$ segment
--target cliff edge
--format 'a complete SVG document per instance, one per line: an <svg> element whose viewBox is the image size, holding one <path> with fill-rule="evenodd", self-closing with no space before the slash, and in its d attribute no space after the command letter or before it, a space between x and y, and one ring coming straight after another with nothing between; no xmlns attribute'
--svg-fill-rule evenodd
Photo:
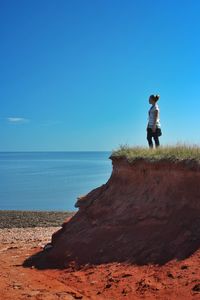
<svg viewBox="0 0 200 300"><path fill-rule="evenodd" d="M171 162L167 160L153 161L142 159L135 160L131 163L125 158L111 157L113 165L113 171L107 183L93 190L85 196L78 199L76 206L80 209L68 222L64 223L61 229L52 235L52 249L44 253L45 259L61 266L67 266L72 260L79 264L97 264L111 262L122 262L135 263L140 265L150 263L163 264L172 259L183 259L189 256L200 247L200 165L194 161L185 161Z"/></svg>

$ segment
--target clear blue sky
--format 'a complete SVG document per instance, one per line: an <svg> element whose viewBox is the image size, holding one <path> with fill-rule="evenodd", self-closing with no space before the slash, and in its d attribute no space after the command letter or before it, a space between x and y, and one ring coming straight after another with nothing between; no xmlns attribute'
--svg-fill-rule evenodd
<svg viewBox="0 0 200 300"><path fill-rule="evenodd" d="M161 122L163 130L162 144L181 142L200 143L200 33L200 1L196 0L124 0L19 0L1 0L0 5L0 99L1 103L0 116L0 151L19 151L112 150L121 144L138 145L146 145L146 128L148 104L148 96L153 93L160 93Z"/></svg>

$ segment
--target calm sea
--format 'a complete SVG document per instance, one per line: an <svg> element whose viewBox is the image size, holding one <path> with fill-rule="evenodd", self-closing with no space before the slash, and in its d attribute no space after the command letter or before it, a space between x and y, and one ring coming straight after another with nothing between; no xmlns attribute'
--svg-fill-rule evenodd
<svg viewBox="0 0 200 300"><path fill-rule="evenodd" d="M105 183L111 175L111 162L109 159L110 152L20 152L16 153L12 152L0 153L0 209L13 210L75 210L74 205L78 196L86 194L91 190Z"/></svg>

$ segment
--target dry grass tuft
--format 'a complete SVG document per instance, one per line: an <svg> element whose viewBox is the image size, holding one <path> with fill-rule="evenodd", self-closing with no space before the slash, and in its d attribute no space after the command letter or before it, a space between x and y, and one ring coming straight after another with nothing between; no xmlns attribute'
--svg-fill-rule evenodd
<svg viewBox="0 0 200 300"><path fill-rule="evenodd" d="M132 162L139 159L144 159L150 161L168 160L172 161L193 160L200 162L200 147L196 145L185 145L180 144L173 146L168 146L160 147L157 149L150 149L143 147L131 147L127 145L123 145L119 147L119 149L113 151L111 157L112 158L127 158L129 162Z"/></svg>

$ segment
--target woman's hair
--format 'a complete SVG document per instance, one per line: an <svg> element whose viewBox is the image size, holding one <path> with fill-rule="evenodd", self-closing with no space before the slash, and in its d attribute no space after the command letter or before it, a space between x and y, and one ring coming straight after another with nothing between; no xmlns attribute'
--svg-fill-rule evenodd
<svg viewBox="0 0 200 300"><path fill-rule="evenodd" d="M154 100L156 102L159 100L160 96L158 95L150 95L150 98Z"/></svg>

